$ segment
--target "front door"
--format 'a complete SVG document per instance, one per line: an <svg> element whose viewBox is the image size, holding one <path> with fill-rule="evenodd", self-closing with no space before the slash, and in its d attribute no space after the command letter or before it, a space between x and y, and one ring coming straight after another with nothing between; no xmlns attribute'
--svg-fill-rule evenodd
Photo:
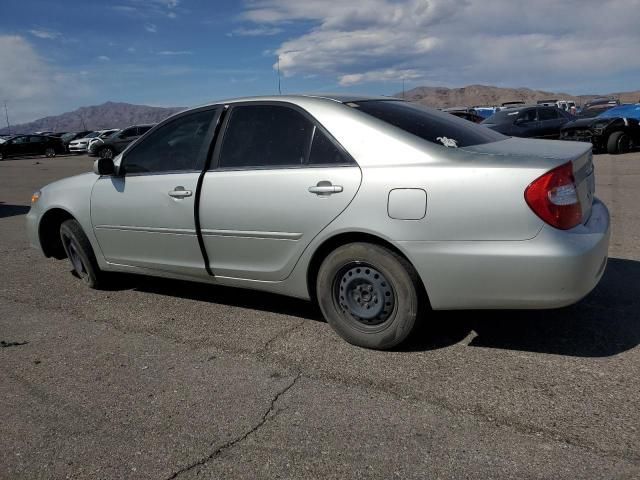
<svg viewBox="0 0 640 480"><path fill-rule="evenodd" d="M216 150L213 168L204 176L200 205L200 219L203 239L214 276L274 281L283 280L290 274L299 258L312 239L346 208L357 192L361 179L361 170L344 150L318 125L304 113L285 104L244 105L233 107L228 114L222 132L222 142Z"/></svg>
<svg viewBox="0 0 640 480"><path fill-rule="evenodd" d="M202 170L213 133L210 127L217 111L214 107L180 116L161 126L124 155L121 161L119 176L102 176L96 183L92 191L91 212L93 227L101 249L107 261L114 264L132 266L190 276L204 276L206 272L195 229L194 208L198 178Z"/></svg>

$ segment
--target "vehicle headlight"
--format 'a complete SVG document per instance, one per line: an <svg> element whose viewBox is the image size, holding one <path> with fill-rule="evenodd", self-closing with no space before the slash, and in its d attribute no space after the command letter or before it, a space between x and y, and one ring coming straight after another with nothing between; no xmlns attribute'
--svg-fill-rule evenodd
<svg viewBox="0 0 640 480"><path fill-rule="evenodd" d="M41 196L41 191L38 190L38 191L33 192L31 199L31 204L35 204L39 199Z"/></svg>

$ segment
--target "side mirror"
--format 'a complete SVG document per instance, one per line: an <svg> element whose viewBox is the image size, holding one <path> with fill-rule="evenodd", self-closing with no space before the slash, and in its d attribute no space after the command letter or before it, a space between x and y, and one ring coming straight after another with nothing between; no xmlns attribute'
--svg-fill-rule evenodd
<svg viewBox="0 0 640 480"><path fill-rule="evenodd" d="M93 169L94 173L98 175L113 175L115 172L115 167L112 159L103 158L99 158L94 162Z"/></svg>

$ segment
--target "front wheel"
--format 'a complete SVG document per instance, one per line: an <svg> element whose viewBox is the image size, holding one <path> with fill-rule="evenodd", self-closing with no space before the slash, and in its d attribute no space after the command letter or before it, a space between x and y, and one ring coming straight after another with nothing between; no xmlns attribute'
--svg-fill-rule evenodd
<svg viewBox="0 0 640 480"><path fill-rule="evenodd" d="M100 150L99 155L100 158L107 159L112 159L114 156L114 152L112 148L108 147L104 147L104 148Z"/></svg>
<svg viewBox="0 0 640 480"><path fill-rule="evenodd" d="M99 268L91 245L82 228L78 222L72 218L63 222L60 228L60 235L63 247L68 257L74 272L79 278L91 288L99 288L103 280L103 275Z"/></svg>
<svg viewBox="0 0 640 480"><path fill-rule="evenodd" d="M367 243L352 243L341 246L329 254L320 267L317 278L316 291L320 308L328 322L340 336L350 343L363 347L377 349L387 349L395 347L408 338L416 325L419 308L419 279L412 265L404 258L393 251L378 245Z"/></svg>
<svg viewBox="0 0 640 480"><path fill-rule="evenodd" d="M632 143L630 138L625 132L619 131L611 134L607 141L607 150L609 154L622 154L631 151Z"/></svg>

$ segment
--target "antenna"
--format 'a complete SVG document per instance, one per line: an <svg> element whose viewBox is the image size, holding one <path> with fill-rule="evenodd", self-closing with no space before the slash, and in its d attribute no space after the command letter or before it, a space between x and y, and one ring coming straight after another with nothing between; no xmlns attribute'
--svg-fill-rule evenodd
<svg viewBox="0 0 640 480"><path fill-rule="evenodd" d="M11 128L8 115L7 104L6 100L5 99L4 104L5 113L7 125L9 131L9 135L11 135Z"/></svg>
<svg viewBox="0 0 640 480"><path fill-rule="evenodd" d="M278 54L277 61L277 66L278 84L278 92L280 96L282 94L281 89L281 84L280 65L280 57Z"/></svg>

